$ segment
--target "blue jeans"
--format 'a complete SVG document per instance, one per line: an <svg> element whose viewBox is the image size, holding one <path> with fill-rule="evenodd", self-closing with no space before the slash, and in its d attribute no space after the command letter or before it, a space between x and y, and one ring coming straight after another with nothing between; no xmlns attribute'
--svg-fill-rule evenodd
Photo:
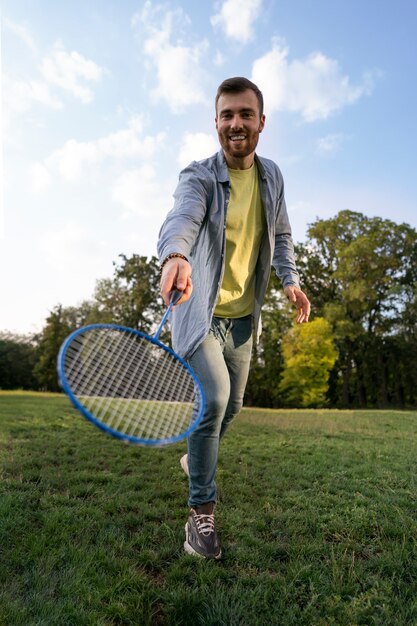
<svg viewBox="0 0 417 626"><path fill-rule="evenodd" d="M189 505L194 506L216 501L216 491L215 476L217 465L219 442L225 431L242 407L244 393L248 377L252 347L252 317L248 316L243 318L231 319L214 317L208 335L188 361L200 380L205 394L206 406L202 421L188 439L188 463L190 476L189 487Z"/></svg>

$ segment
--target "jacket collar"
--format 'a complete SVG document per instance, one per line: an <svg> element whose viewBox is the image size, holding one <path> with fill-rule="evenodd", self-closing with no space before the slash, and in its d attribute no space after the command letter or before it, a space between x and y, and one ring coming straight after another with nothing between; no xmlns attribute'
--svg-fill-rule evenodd
<svg viewBox="0 0 417 626"><path fill-rule="evenodd" d="M216 153L216 170L217 178L219 182L224 183L229 182L229 178L227 164L225 159L223 149ZM262 159L255 154L255 159L258 169L259 174L262 179L266 179L265 169L262 163Z"/></svg>
<svg viewBox="0 0 417 626"><path fill-rule="evenodd" d="M229 178L227 166L225 159L223 150L220 150L216 156L216 170L217 178L219 182L224 183L229 182Z"/></svg>

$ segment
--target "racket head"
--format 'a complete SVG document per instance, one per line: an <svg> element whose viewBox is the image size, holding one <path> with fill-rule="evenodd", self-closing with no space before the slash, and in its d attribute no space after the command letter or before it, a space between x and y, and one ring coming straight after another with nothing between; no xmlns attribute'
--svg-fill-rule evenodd
<svg viewBox="0 0 417 626"><path fill-rule="evenodd" d="M60 348L57 363L57 369L59 384L74 406L86 419L108 434L129 443L147 446L161 446L176 443L188 437L198 426L202 419L205 406L204 394L200 381L188 363L167 346L154 337L137 330L114 324L92 324L78 329L69 335Z"/></svg>

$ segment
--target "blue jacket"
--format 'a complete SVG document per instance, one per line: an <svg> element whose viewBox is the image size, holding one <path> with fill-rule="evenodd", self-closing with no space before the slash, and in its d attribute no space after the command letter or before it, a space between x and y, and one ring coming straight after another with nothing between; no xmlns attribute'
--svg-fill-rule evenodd
<svg viewBox="0 0 417 626"><path fill-rule="evenodd" d="M180 253L187 257L192 267L193 291L189 301L175 308L172 315L172 339L174 351L188 359L208 334L224 271L226 213L230 195L230 183L223 150L209 158L198 162L193 162L180 173L179 182L174 194L174 207L168 214L159 234L158 253L161 262L171 253ZM261 244L256 271L255 301L253 315L256 336L260 327L260 314L272 264L283 285L299 285L299 276L296 268L291 230L285 203L283 178L278 166L271 160L255 156L259 174L260 191L267 225Z"/></svg>

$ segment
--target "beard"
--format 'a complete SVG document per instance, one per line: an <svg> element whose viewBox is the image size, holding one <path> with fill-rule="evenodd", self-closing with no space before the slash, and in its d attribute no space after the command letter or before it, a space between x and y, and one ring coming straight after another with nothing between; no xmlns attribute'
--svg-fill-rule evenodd
<svg viewBox="0 0 417 626"><path fill-rule="evenodd" d="M254 152L257 146L259 139L259 131L251 131L245 130L240 133L236 132L232 134L236 136L240 135L245 137L240 141L230 139L232 133L228 132L218 132L219 142L225 153L235 158L243 158L248 156Z"/></svg>

